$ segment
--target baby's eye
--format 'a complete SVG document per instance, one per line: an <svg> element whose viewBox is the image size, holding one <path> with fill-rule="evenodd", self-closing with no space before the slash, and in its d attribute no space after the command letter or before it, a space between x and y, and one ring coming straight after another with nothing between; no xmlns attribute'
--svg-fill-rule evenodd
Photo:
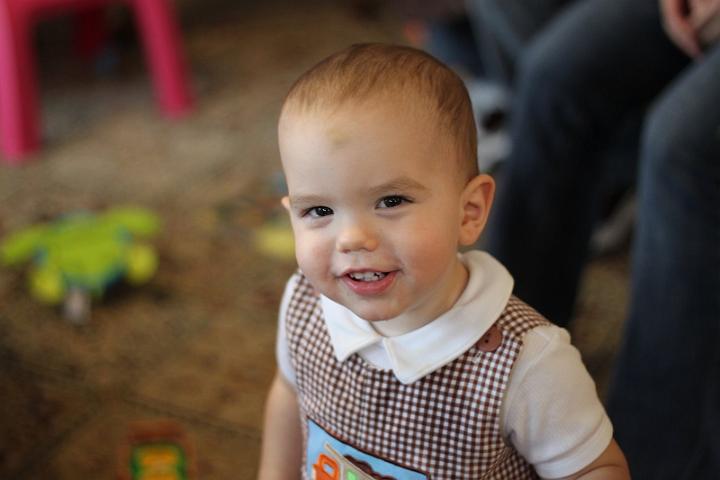
<svg viewBox="0 0 720 480"><path fill-rule="evenodd" d="M391 195L382 198L378 203L377 208L394 208L399 206L410 201L408 198L398 195Z"/></svg>
<svg viewBox="0 0 720 480"><path fill-rule="evenodd" d="M308 216L312 218L318 218L328 216L334 213L332 209L328 207L322 206L313 207L308 209L303 212L302 216Z"/></svg>

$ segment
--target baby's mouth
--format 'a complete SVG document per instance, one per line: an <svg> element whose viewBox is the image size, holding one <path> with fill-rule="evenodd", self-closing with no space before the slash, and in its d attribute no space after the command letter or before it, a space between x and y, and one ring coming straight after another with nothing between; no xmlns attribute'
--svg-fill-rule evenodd
<svg viewBox="0 0 720 480"><path fill-rule="evenodd" d="M359 270L355 271L349 271L342 276L344 283L354 294L364 298L376 297L384 294L390 290L394 284L398 271L394 270L386 272L366 270Z"/></svg>
<svg viewBox="0 0 720 480"><path fill-rule="evenodd" d="M367 272L354 272L347 274L352 280L364 282L373 282L381 280L387 276L387 273L381 272Z"/></svg>

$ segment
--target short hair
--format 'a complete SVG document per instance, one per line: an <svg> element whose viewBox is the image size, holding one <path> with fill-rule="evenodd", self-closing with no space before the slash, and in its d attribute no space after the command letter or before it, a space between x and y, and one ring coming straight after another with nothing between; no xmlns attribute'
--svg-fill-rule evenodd
<svg viewBox="0 0 720 480"><path fill-rule="evenodd" d="M419 101L427 106L430 118L436 118L454 145L458 156L460 172L469 179L478 174L477 157L477 132L473 111L467 90L461 78L447 66L427 53L412 47L375 43L353 45L326 58L299 77L290 89L283 104L283 113L291 106L301 111L340 107L346 102L362 100L387 94L392 94L412 102Z"/></svg>

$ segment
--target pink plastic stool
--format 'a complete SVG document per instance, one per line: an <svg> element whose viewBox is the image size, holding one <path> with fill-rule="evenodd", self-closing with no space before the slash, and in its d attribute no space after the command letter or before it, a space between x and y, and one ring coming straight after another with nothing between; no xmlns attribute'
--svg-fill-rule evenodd
<svg viewBox="0 0 720 480"><path fill-rule="evenodd" d="M41 15L64 12L70 9L96 9L111 3L126 3L134 12L138 30L143 40L148 64L152 74L154 88L159 105L165 115L172 118L179 117L191 110L192 104L182 53L180 37L171 0L0 0L0 149L9 164L20 164L25 156L39 148L40 122L36 74L32 48L32 27Z"/></svg>

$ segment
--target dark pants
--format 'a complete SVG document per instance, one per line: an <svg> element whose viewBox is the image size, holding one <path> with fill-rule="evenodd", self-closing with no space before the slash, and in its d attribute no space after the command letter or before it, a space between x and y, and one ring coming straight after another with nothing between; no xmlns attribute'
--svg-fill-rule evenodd
<svg viewBox="0 0 720 480"><path fill-rule="evenodd" d="M579 280L609 165L607 153L632 119L644 114L638 152L638 222L634 241L630 314L608 403L618 441L628 457L635 479L720 478L720 440L719 352L720 332L720 47L716 46L694 64L675 48L662 30L657 0L580 0L562 12L536 37L520 61L512 121L513 151L507 162L487 235L488 249L507 266L516 279L516 293L561 326L571 319Z"/></svg>
<svg viewBox="0 0 720 480"><path fill-rule="evenodd" d="M466 0L467 13L475 34L476 44L487 78L509 85L512 83L517 62L533 38L568 4L576 0Z"/></svg>

